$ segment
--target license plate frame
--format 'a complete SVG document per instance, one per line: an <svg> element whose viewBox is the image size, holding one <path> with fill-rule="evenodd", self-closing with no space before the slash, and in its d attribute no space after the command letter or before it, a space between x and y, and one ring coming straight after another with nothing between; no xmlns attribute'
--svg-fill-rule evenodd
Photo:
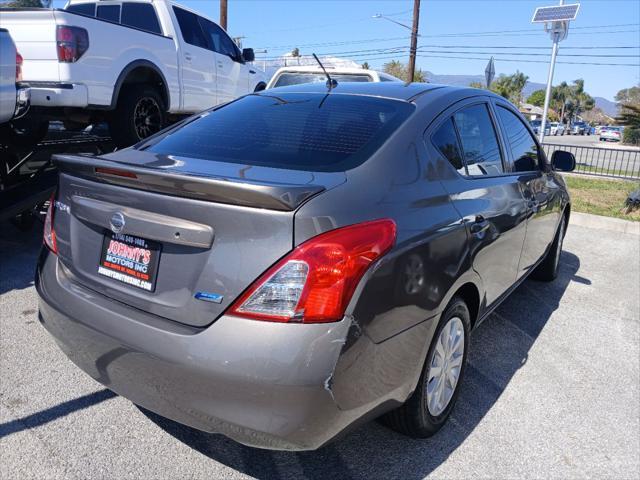
<svg viewBox="0 0 640 480"><path fill-rule="evenodd" d="M155 292L157 280L158 269L162 248L160 243L137 236L126 234L105 231L98 266L98 274L111 279L119 283L137 288L147 292Z"/></svg>

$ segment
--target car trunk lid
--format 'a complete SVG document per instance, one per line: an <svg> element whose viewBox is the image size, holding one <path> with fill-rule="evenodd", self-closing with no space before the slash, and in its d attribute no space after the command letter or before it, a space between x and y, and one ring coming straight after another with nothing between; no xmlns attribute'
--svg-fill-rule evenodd
<svg viewBox="0 0 640 480"><path fill-rule="evenodd" d="M60 260L68 275L80 284L133 307L173 320L202 328L215 320L260 274L293 248L293 224L295 210L309 198L344 181L344 173L317 173L209 162L205 163L182 157L168 157L132 150L101 158L61 155L53 157L61 172L56 204L55 225ZM286 182L275 180L286 177Z"/></svg>

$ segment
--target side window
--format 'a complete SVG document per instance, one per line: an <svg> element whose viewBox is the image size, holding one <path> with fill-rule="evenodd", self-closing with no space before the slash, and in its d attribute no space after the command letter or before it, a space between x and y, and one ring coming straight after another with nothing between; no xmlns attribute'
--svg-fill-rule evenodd
<svg viewBox="0 0 640 480"><path fill-rule="evenodd" d="M431 137L432 142L445 158L447 158L449 161L460 174L465 175L467 173L464 165L454 125L452 119L450 118L438 128L438 129Z"/></svg>
<svg viewBox="0 0 640 480"><path fill-rule="evenodd" d="M221 54L226 55L234 59L238 58L238 52L235 45L225 32L216 24L206 19L200 17L199 20L202 29L208 37L210 44L210 48L214 51Z"/></svg>
<svg viewBox="0 0 640 480"><path fill-rule="evenodd" d="M133 27L153 33L162 34L160 26L156 12L152 4L144 3L137 3L126 2L122 4L121 24Z"/></svg>
<svg viewBox="0 0 640 480"><path fill-rule="evenodd" d="M470 176L496 175L504 173L500 149L493 124L486 105L482 104L468 107L454 113L454 119L460 137L463 154L463 158Z"/></svg>
<svg viewBox="0 0 640 480"><path fill-rule="evenodd" d="M97 5L97 18L109 21L116 23L120 23L120 5Z"/></svg>
<svg viewBox="0 0 640 480"><path fill-rule="evenodd" d="M174 6L173 9L177 19L183 38L185 42L198 47L210 50L208 42L201 28L198 20L198 16L192 13Z"/></svg>
<svg viewBox="0 0 640 480"><path fill-rule="evenodd" d="M514 164L514 171L519 172L534 171L539 169L539 157L537 144L532 136L523 123L514 113L503 107L498 106L497 111L504 128L512 153Z"/></svg>
<svg viewBox="0 0 640 480"><path fill-rule="evenodd" d="M68 6L65 10L69 12L88 16L95 17L96 3L81 3L79 4L73 4Z"/></svg>

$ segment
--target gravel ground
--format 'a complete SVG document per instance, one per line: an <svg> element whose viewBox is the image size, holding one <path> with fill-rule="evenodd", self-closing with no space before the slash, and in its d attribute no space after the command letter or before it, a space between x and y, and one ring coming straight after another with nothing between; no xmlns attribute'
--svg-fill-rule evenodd
<svg viewBox="0 0 640 480"><path fill-rule="evenodd" d="M459 401L448 424L431 440L406 439L373 421L339 441L316 452L293 453L263 451L245 447L223 437L198 432L139 409L100 386L70 363L37 321L37 297L31 280L40 243L39 232L21 233L6 224L0 225L0 450L0 478L209 478L365 478L586 478L638 479L640 475L640 236L571 225L567 234L559 279L550 285L527 280L473 335L469 365Z"/></svg>

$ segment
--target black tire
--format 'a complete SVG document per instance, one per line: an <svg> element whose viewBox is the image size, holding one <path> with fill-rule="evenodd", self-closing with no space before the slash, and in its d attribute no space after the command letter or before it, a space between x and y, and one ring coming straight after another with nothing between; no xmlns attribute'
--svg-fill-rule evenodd
<svg viewBox="0 0 640 480"><path fill-rule="evenodd" d="M566 233L566 217L563 215L555 236L554 240L545 256L544 260L540 263L532 273L532 278L542 281L554 281L557 277L562 249L562 245L565 233Z"/></svg>
<svg viewBox="0 0 640 480"><path fill-rule="evenodd" d="M47 135L49 128L49 121L35 117L27 116L16 120L11 121L1 127L1 134L2 142L12 146L27 147L31 147L36 145L42 141Z"/></svg>
<svg viewBox="0 0 640 480"><path fill-rule="evenodd" d="M459 393L461 383L463 382L469 348L470 316L467 306L462 298L456 296L451 301L442 315L431 342L418 384L415 391L402 406L384 415L380 420L385 424L396 431L415 438L426 438L432 436L443 426L453 409ZM444 410L436 416L431 415L427 401L427 385L429 373L431 363L436 350L436 345L443 329L453 317L459 318L464 328L464 348L459 376L453 394Z"/></svg>
<svg viewBox="0 0 640 480"><path fill-rule="evenodd" d="M108 123L111 136L113 141L117 147L122 148L130 146L159 131L164 127L166 120L166 106L160 94L154 87L147 85L130 85L120 94L116 109L111 113Z"/></svg>

